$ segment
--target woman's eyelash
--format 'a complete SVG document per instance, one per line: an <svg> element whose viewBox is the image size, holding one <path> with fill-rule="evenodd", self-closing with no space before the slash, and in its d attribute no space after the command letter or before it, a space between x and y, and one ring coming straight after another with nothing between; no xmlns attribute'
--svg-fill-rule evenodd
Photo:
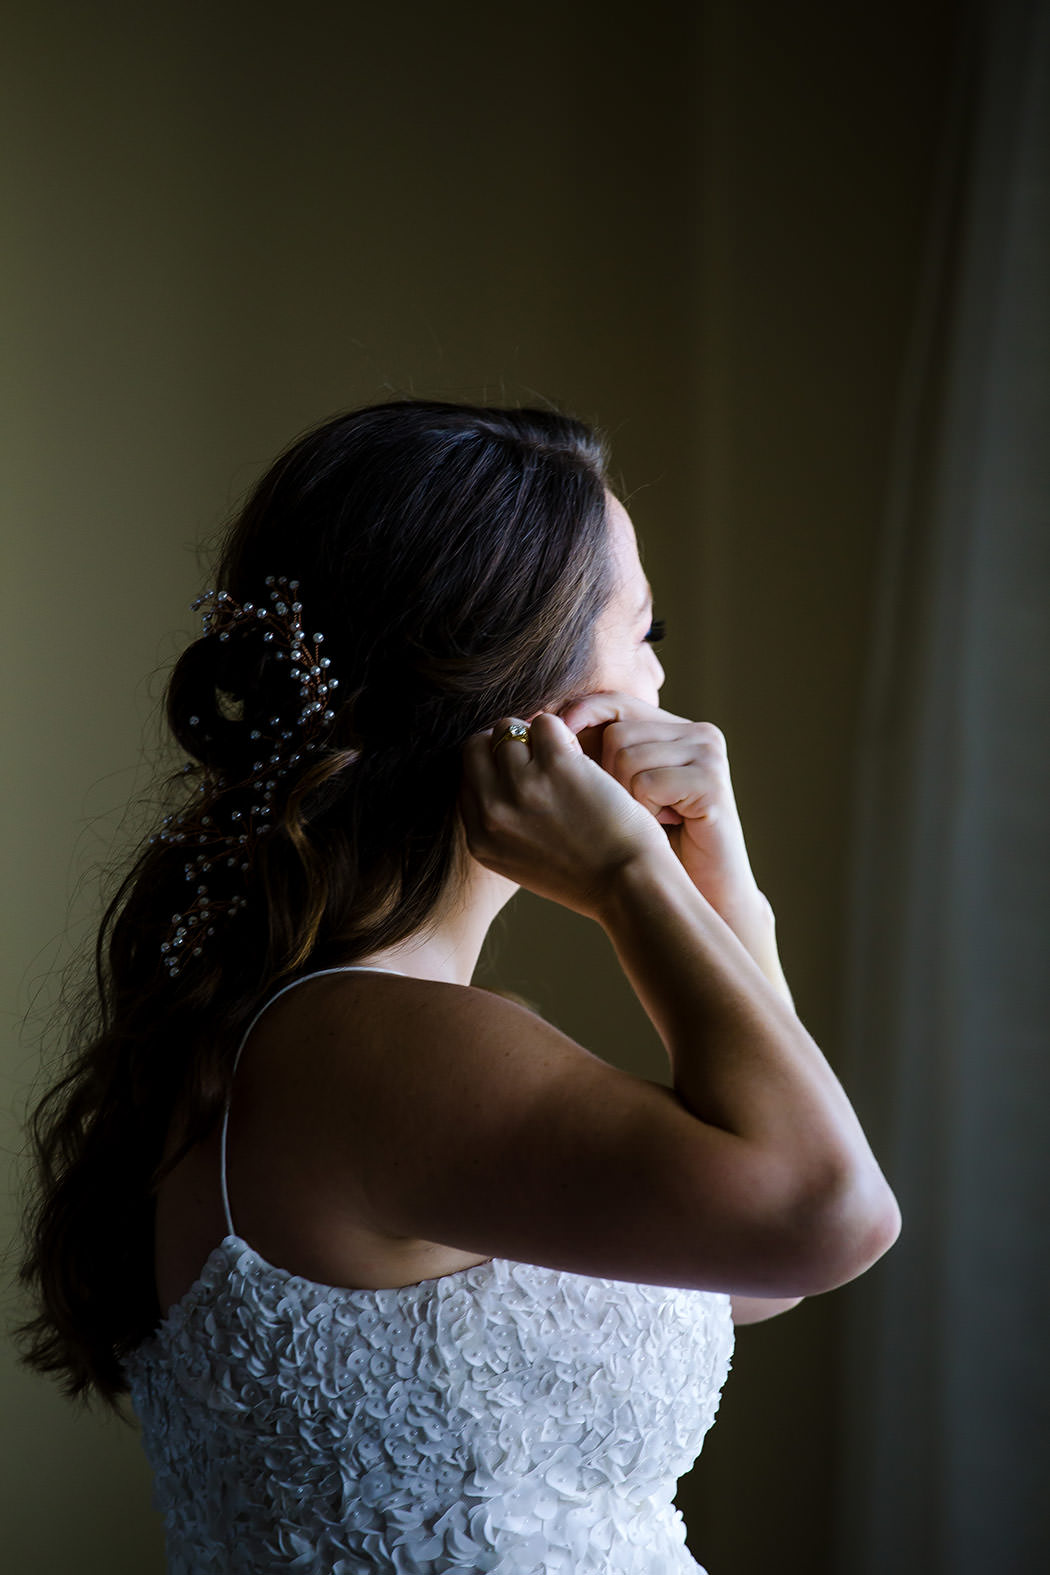
<svg viewBox="0 0 1050 1575"><path fill-rule="evenodd" d="M644 640L653 643L659 642L665 637L666 629L666 620L662 618L660 619L654 619L649 630L644 637Z"/></svg>

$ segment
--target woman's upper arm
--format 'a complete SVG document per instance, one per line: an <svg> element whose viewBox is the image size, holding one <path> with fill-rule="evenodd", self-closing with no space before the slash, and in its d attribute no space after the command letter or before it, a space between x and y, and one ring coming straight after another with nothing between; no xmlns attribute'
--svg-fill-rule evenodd
<svg viewBox="0 0 1050 1575"><path fill-rule="evenodd" d="M369 1226L384 1233L440 1243L466 1251L603 1277L774 1297L828 1288L819 1225L777 1166L736 1136L693 1117L672 1089L612 1067L530 1010L490 992L452 984L417 980L368 985L388 995L368 1015L383 1031L355 1032L354 995L331 989L314 1024L307 1077L277 1078L284 1114L306 1099L312 1163L326 1188L344 1185L363 1203Z"/></svg>
<svg viewBox="0 0 1050 1575"><path fill-rule="evenodd" d="M737 1326L765 1321L798 1305L804 1298L800 1297L782 1298L758 1298L733 1295L731 1301L733 1322Z"/></svg>

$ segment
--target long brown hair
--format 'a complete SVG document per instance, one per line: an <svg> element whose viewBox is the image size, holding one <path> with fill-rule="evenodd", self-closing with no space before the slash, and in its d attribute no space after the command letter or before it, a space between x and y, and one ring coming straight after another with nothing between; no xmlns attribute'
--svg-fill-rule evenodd
<svg viewBox="0 0 1050 1575"><path fill-rule="evenodd" d="M405 399L341 414L296 440L262 478L225 534L212 584L241 603L265 604L267 575L297 579L307 630L320 630L340 687L323 749L284 775L273 803L273 829L259 845L247 873L228 874L248 896L243 910L171 979L159 950L173 914L186 908L184 852L176 842L145 838L101 919L90 979L69 1021L63 1069L30 1117L36 1191L28 1211L20 1280L33 1297L37 1315L20 1327L27 1364L58 1377L67 1396L116 1401L126 1389L121 1358L152 1331L160 1316L153 1273L153 1212L158 1181L221 1115L234 1049L255 1012L276 988L301 974L372 954L428 927L460 877L465 846L457 804L463 742L502 715L532 715L585 691L593 660L593 629L613 589L606 520L607 454L603 438L581 422L552 410L478 407ZM178 658L166 687L165 718L189 763L168 782L191 802L206 771L242 783L273 730L271 715L285 674L247 621L236 639L201 635ZM180 1148L161 1164L174 1109L186 1113Z"/></svg>

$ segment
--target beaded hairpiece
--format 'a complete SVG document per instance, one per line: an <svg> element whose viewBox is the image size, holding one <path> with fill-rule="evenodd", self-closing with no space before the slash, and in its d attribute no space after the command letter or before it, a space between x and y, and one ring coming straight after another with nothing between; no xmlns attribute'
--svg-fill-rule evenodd
<svg viewBox="0 0 1050 1575"><path fill-rule="evenodd" d="M187 957L202 954L201 941L215 934L214 920L224 913L234 915L248 904L243 892L223 901L211 901L205 876L216 862L248 872L254 843L270 831L271 798L278 778L300 762L304 754L320 746L321 735L336 713L327 707L329 694L338 687L338 679L326 677L330 659L316 654L324 634L314 633L312 648L304 642L301 622L302 604L293 598L300 581L270 576L266 577L272 608L237 602L224 591L207 590L190 605L194 612L211 600L203 616L203 634L227 641L231 626L248 619L261 625L263 642L274 645L274 659L289 663L289 678L298 681L302 708L292 726L280 730L278 742L267 760L256 760L249 776L235 785L220 773L208 771L198 789L201 801L177 816L165 816L165 829L149 841L191 845L196 850L185 866L185 879L196 885L195 900L183 913L173 914L167 936L160 948L171 978L178 976ZM213 799L235 787L252 791L259 799L251 804L246 821L241 808L229 808L229 829L217 825ZM281 728L280 715L269 717L271 728ZM252 741L263 738L257 728L249 733ZM199 725L199 717L189 717L190 726ZM183 767L184 773L194 769L192 760Z"/></svg>

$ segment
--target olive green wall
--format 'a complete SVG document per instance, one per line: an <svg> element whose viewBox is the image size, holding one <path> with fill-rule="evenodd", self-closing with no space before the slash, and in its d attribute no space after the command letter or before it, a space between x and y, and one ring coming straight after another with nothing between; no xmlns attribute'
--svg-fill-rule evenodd
<svg viewBox="0 0 1050 1575"><path fill-rule="evenodd" d="M42 4L9 7L0 105L6 230L2 316L9 383L3 438L6 651L4 804L7 908L0 1146L13 1156L59 966L91 939L97 869L120 853L123 805L146 784L163 673L197 622L187 606L208 580L194 546L291 435L337 409L403 392L514 403L544 396L606 428L669 635L664 704L723 727L755 872L777 909L783 961L803 1019L834 1061L850 756L894 393L915 277L951 28L947 5L862 7L707 4L396 7L229 5ZM680 1496L695 1554L717 1575L828 1570L834 1499L834 1374L839 1300L857 1286L742 1333L720 1418ZM147 1471L133 1432L74 1412L6 1350L0 1374L0 1558L12 1570L148 1575L163 1566ZM592 1049L649 1076L667 1078L663 1049L596 929L523 893L496 925L480 978L520 990Z"/></svg>

